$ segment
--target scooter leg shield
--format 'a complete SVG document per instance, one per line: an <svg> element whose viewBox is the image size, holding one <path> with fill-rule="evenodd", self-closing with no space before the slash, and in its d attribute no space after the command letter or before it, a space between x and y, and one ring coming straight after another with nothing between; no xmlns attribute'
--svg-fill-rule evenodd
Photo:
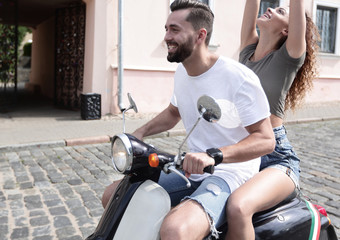
<svg viewBox="0 0 340 240"><path fill-rule="evenodd" d="M150 180L147 180L138 188L131 200L123 216L113 239L116 240L128 239L151 240L155 240L160 239L159 232L163 219L170 210L171 206L169 195L165 190L156 183Z"/></svg>

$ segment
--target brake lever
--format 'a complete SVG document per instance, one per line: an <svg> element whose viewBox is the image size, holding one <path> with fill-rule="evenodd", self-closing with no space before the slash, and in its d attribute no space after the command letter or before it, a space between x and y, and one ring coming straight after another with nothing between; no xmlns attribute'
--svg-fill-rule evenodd
<svg viewBox="0 0 340 240"><path fill-rule="evenodd" d="M170 173L168 172L174 173L181 177L186 183L187 188L190 188L191 186L191 184L189 180L178 170L176 168L174 165L168 166L165 165L164 168L166 169L164 169L166 173Z"/></svg>

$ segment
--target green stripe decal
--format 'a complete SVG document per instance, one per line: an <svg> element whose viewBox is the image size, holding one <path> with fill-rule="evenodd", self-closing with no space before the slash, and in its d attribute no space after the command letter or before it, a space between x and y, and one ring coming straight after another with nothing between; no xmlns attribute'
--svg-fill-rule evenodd
<svg viewBox="0 0 340 240"><path fill-rule="evenodd" d="M311 215L312 221L311 225L311 229L310 234L308 240L317 240L319 239L320 231L320 217L317 210L314 206L314 205L310 203L311 202L305 200L307 208L308 208Z"/></svg>

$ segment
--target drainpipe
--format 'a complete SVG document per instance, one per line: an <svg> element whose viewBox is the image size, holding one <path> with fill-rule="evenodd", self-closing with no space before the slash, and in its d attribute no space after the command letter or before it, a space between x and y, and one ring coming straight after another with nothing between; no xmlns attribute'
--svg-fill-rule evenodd
<svg viewBox="0 0 340 240"><path fill-rule="evenodd" d="M124 67L123 64L123 0L119 0L118 3L118 51L118 105L121 111L125 110L124 109L123 104L123 78Z"/></svg>

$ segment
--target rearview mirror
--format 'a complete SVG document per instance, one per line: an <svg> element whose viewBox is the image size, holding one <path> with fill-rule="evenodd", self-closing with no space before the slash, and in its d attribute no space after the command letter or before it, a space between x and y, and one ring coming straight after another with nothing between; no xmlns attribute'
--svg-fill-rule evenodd
<svg viewBox="0 0 340 240"><path fill-rule="evenodd" d="M128 98L130 105L127 109L127 110L132 109L137 113L138 113L137 105L135 103L130 93L128 93Z"/></svg>
<svg viewBox="0 0 340 240"><path fill-rule="evenodd" d="M220 107L214 98L211 97L206 95L204 95L200 97L197 102L197 107L199 112L206 121L215 123L216 122L221 118L221 111Z"/></svg>

